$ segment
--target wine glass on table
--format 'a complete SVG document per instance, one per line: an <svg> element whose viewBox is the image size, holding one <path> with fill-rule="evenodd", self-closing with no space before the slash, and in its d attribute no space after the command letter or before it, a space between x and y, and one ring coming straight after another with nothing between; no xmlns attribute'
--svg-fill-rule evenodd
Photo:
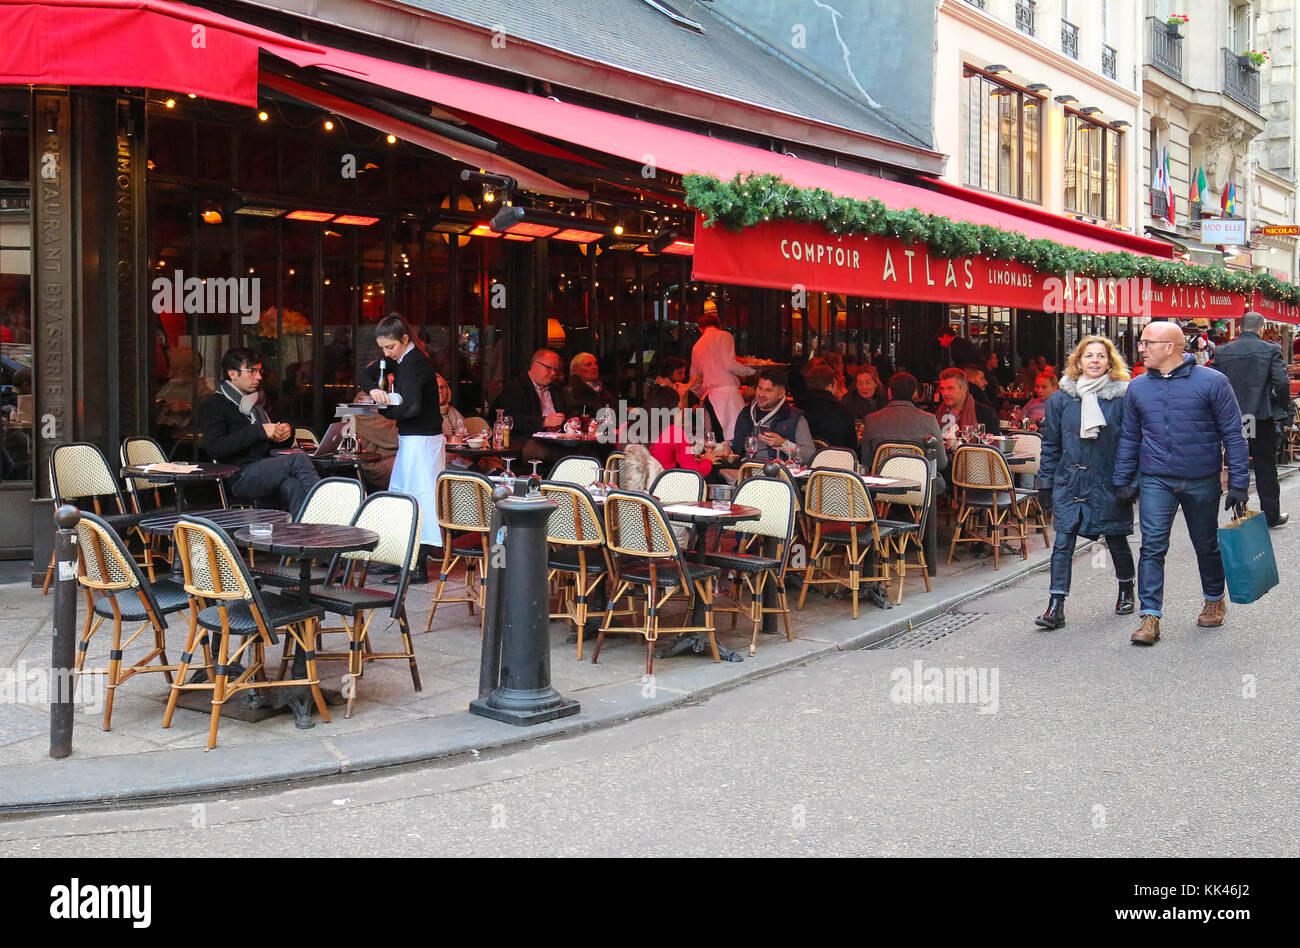
<svg viewBox="0 0 1300 948"><path fill-rule="evenodd" d="M536 478L540 477L538 469L542 462L541 459L534 459L527 462L532 466L532 472L531 476Z"/></svg>
<svg viewBox="0 0 1300 948"><path fill-rule="evenodd" d="M717 446L716 437L712 427L707 427L703 436L703 453L710 454L716 450Z"/></svg>
<svg viewBox="0 0 1300 948"><path fill-rule="evenodd" d="M756 435L752 434L746 437L745 448L747 456L751 461L756 460L761 443L759 439Z"/></svg>
<svg viewBox="0 0 1300 948"><path fill-rule="evenodd" d="M513 494L515 490L516 480L512 470L512 462L516 459L513 457L502 457L501 459L505 466L505 471L502 475L503 485Z"/></svg>

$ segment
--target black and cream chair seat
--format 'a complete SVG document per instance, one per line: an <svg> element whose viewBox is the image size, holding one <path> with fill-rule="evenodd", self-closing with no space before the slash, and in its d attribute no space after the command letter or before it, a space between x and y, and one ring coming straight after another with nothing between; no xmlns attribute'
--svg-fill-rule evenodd
<svg viewBox="0 0 1300 948"><path fill-rule="evenodd" d="M422 690L405 604L409 576L418 559L421 513L416 499L412 495L396 492L377 492L367 497L350 525L378 533L381 539L375 550L343 553L336 558L334 573L346 565L342 583L312 587L311 601L326 611L350 620L343 629L321 629L325 632L345 631L348 637L348 652L318 652L317 661L348 660L350 676L360 679L368 662L387 659L408 661L414 691ZM398 623L402 644L401 651L379 653L373 650L371 630L373 618L382 610ZM366 586L367 571L376 563L399 567L397 585L390 587ZM349 691L346 717L351 717L357 690ZM281 668L281 676L289 663L289 643L286 639Z"/></svg>
<svg viewBox="0 0 1300 948"><path fill-rule="evenodd" d="M192 601L193 616L187 644L174 677L163 722L164 728L169 727L181 691L211 691L211 712L207 750L215 748L222 706L239 692L292 686L308 688L323 722L331 718L320 690L316 664L316 636L323 611L319 606L275 595L262 595L229 535L219 525L199 517L186 515L174 527L175 540L184 571L184 589ZM268 681L265 674L265 646L277 644L277 629L284 629L303 651L305 659L305 676ZM208 632L216 633L211 674L206 682L184 681L196 647ZM243 640L236 648L231 641L237 637Z"/></svg>
<svg viewBox="0 0 1300 948"><path fill-rule="evenodd" d="M562 588L563 611L552 614L551 618L565 618L574 623L577 636L577 660L582 660L585 629L591 593L603 585L609 572L609 563L601 517L589 493L582 487L567 483L544 482L540 488L543 496L558 504L548 519L547 538L550 549L548 555L548 578L553 581L562 578L567 581Z"/></svg>
<svg viewBox="0 0 1300 948"><path fill-rule="evenodd" d="M876 519L870 495L861 477L854 472L820 469L811 472L805 491L805 513L812 527L811 545L798 607L803 610L808 590L813 586L826 584L845 587L852 595L854 619L859 617L859 595L863 583L889 583L890 539L896 531L895 527L880 524ZM869 560L876 569L869 577L861 575ZM842 559L841 569L832 569L835 559Z"/></svg>
<svg viewBox="0 0 1300 948"><path fill-rule="evenodd" d="M713 614L713 590L720 571L716 566L687 562L658 500L643 493L617 490L609 492L604 508L605 528L614 586L591 660L596 663L607 633L626 633L643 635L647 645L646 674L653 674L654 648L660 634L707 633L715 662L720 660L717 650ZM664 607L679 589L687 594L686 608L689 615L697 595L703 607L704 624L665 627L661 618ZM645 622L640 626L613 626L621 602L629 604L636 599L642 600Z"/></svg>
<svg viewBox="0 0 1300 948"><path fill-rule="evenodd" d="M476 605L480 607L480 625L483 620L482 610L486 600L486 577L489 554L491 519L494 503L492 496L493 484L484 475L468 471L445 471L439 474L436 482L437 514L442 533L444 556L439 571L439 579L424 631L431 631L437 607L443 603L465 602L472 617ZM463 596L444 596L445 586L457 564L463 561L465 568L465 587Z"/></svg>
<svg viewBox="0 0 1300 948"><path fill-rule="evenodd" d="M764 615L774 612L782 614L787 640L794 641L785 589L785 578L795 529L796 507L794 491L785 480L765 477L749 477L740 484L733 498L733 503L756 507L762 511L761 519L725 526L724 532L744 535L751 544L758 539L777 540L776 556L766 556L761 552L714 552L706 556L707 564L735 576L748 594L748 601L743 608L738 598L731 607L717 607L716 612L732 612L732 629L743 611L753 624L749 655L755 655ZM778 608L762 605L768 582L773 583L778 595Z"/></svg>
<svg viewBox="0 0 1300 948"><path fill-rule="evenodd" d="M190 608L189 597L181 585L166 579L151 582L144 577L120 536L105 519L84 511L77 525L79 564L79 583L87 594L87 615L74 666L79 674L106 674L108 686L102 728L110 731L116 689L128 679L139 673L162 672L169 684L180 665L168 663L165 638L167 616ZM85 661L92 637L105 621L113 622L108 665L101 669L85 669ZM152 632L152 647L141 657L122 667L126 650L147 631ZM123 639L123 622L141 623L138 629Z"/></svg>
<svg viewBox="0 0 1300 948"><path fill-rule="evenodd" d="M333 477L320 480L313 484L291 522L339 526L346 526L352 523L364 497L364 490L358 481L352 478ZM300 568L296 561L285 558L278 563L259 564L251 568L253 576L262 587L295 588L300 584ZM313 565L311 574L313 585L326 582L330 571L327 566Z"/></svg>

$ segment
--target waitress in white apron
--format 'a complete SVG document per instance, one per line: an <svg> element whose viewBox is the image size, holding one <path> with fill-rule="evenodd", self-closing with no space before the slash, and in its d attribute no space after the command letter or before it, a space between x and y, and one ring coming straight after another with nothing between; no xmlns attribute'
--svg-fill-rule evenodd
<svg viewBox="0 0 1300 948"><path fill-rule="evenodd" d="M399 315L392 313L380 320L375 329L376 339L383 355L378 364L378 379L370 394L381 414L397 422L398 448L390 481L390 490L411 494L418 500L422 524L418 564L407 582L417 584L428 583L427 562L431 547L441 547L441 535L437 518L435 481L445 465L445 443L435 371L431 360L412 334L408 325ZM385 582L396 583L400 577L394 577Z"/></svg>

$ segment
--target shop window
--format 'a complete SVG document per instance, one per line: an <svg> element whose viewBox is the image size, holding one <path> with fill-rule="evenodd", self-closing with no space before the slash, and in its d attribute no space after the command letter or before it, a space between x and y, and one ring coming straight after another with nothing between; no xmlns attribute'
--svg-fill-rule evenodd
<svg viewBox="0 0 1300 948"><path fill-rule="evenodd" d="M233 131L230 127L200 122L197 126L197 134L198 178L225 184L232 180Z"/></svg>
<svg viewBox="0 0 1300 948"><path fill-rule="evenodd" d="M152 174L178 178L193 178L196 169L194 123L187 120L154 114L149 115L149 169Z"/></svg>
<svg viewBox="0 0 1300 948"><path fill-rule="evenodd" d="M29 182L29 117L26 110L26 90L19 94L0 93L0 481L25 481L33 479L34 437L34 388L32 348L31 271L31 220Z"/></svg>

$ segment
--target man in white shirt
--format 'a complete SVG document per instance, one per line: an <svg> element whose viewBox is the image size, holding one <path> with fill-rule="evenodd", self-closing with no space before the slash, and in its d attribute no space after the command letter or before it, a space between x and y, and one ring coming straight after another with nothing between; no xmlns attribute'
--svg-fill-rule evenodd
<svg viewBox="0 0 1300 948"><path fill-rule="evenodd" d="M706 310L698 322L703 334L693 347L690 375L701 379L692 390L710 403L728 441L733 438L736 420L745 405L740 393L739 377L752 375L755 370L738 362L735 355L734 336L722 329L715 311Z"/></svg>

